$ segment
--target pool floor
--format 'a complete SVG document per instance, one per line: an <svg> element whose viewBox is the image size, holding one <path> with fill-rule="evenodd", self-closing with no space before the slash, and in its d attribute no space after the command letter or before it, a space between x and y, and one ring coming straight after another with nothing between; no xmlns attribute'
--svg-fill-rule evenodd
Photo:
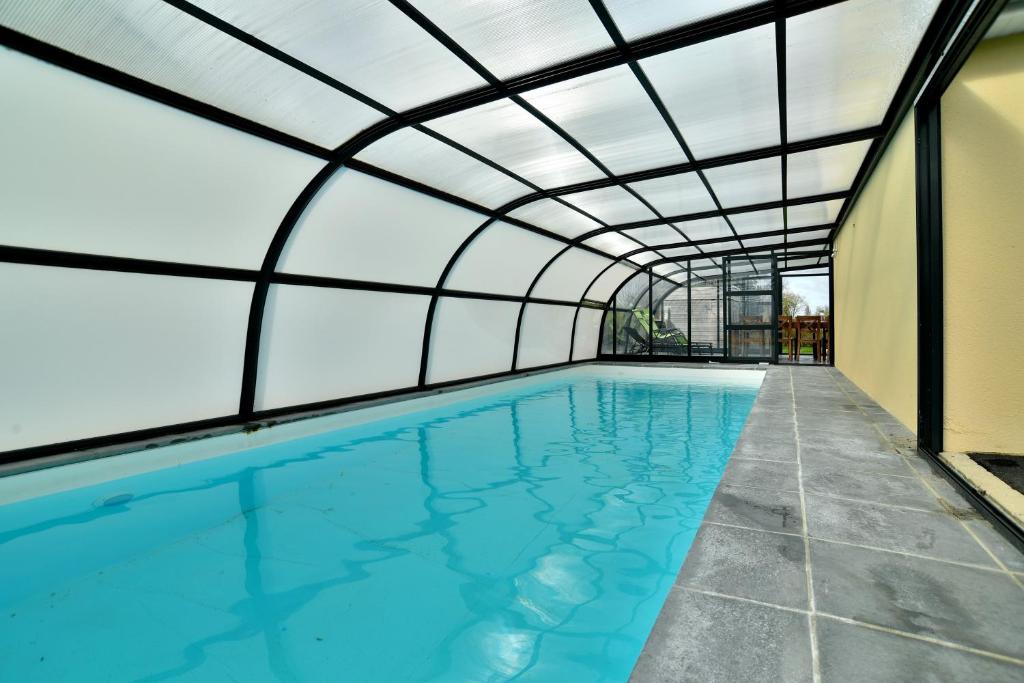
<svg viewBox="0 0 1024 683"><path fill-rule="evenodd" d="M535 386L0 507L0 681L247 681L623 681L628 678L696 533L757 393L757 386L597 377L551 380Z"/></svg>

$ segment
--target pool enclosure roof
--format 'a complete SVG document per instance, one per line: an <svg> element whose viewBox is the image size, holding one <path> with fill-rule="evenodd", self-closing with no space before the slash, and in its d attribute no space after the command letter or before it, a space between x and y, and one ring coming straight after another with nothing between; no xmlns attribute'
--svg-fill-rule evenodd
<svg viewBox="0 0 1024 683"><path fill-rule="evenodd" d="M40 405L12 407L26 415L0 452L176 425L231 419L595 357L602 308L620 285L641 269L677 283L717 270L724 255L776 254L783 270L827 267L831 238L927 73L939 27L966 3L935 0L770 1L724 0L360 0L28 0L0 3L5 119L0 282L25 294L10 314L27 316L7 352L77 367L98 363L110 374L73 382L54 370ZM75 411L103 392L148 397L151 407L116 405L80 424L52 429L53 409ZM87 332L73 344L53 340L54 329L80 324ZM38 386L40 368L30 363L15 380Z"/></svg>

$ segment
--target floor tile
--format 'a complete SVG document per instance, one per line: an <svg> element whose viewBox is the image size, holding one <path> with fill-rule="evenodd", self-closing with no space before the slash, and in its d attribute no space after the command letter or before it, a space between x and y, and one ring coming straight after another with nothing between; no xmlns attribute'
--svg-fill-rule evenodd
<svg viewBox="0 0 1024 683"><path fill-rule="evenodd" d="M696 593L676 588L670 594L630 678L631 683L730 682L798 682L812 679L807 615L739 601Z"/></svg>
<svg viewBox="0 0 1024 683"><path fill-rule="evenodd" d="M730 486L723 484L718 488L705 516L704 520L772 531L799 532L803 526L798 493L768 491L763 489Z"/></svg>
<svg viewBox="0 0 1024 683"><path fill-rule="evenodd" d="M973 563L985 566L995 566L991 559L961 525L957 519L945 513L920 511L836 499L818 495L806 495L809 534L813 537L863 545L955 561Z"/></svg>
<svg viewBox="0 0 1024 683"><path fill-rule="evenodd" d="M908 476L915 476L900 455L890 451L857 449L847 450L805 442L801 446L800 451L801 461L806 465L818 464L838 470L844 470Z"/></svg>
<svg viewBox="0 0 1024 683"><path fill-rule="evenodd" d="M825 618L817 618L817 634L822 682L846 683L852 681L870 681L874 683L903 683L909 681L970 681L974 683L992 683L1024 680L1024 668L1014 664L931 643L882 632L872 629Z"/></svg>
<svg viewBox="0 0 1024 683"><path fill-rule="evenodd" d="M729 485L754 487L780 491L798 491L799 487L798 474L798 464L794 462L780 462L761 460L745 460L732 457L723 475L722 482Z"/></svg>
<svg viewBox="0 0 1024 683"><path fill-rule="evenodd" d="M818 611L920 635L925 635L1018 658L1024 658L1024 593L1005 573L988 571L928 560L812 540L811 553L815 601Z"/></svg>
<svg viewBox="0 0 1024 683"><path fill-rule="evenodd" d="M687 587L742 597L804 610L808 608L804 544L801 537L706 524L701 528L676 582Z"/></svg>
<svg viewBox="0 0 1024 683"><path fill-rule="evenodd" d="M805 492L896 505L939 511L944 510L936 498L917 477L890 476L886 474L870 473L856 471L818 462L808 462L803 465L803 482ZM909 473L904 466L903 471Z"/></svg>

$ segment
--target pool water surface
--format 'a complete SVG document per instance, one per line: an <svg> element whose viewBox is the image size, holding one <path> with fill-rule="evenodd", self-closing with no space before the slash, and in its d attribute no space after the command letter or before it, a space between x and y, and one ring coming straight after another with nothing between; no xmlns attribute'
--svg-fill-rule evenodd
<svg viewBox="0 0 1024 683"><path fill-rule="evenodd" d="M689 548L755 398L761 378L722 382L717 377L745 371L685 371L613 376L595 372L549 375L526 386L385 419L0 506L0 680L5 681L626 681Z"/></svg>

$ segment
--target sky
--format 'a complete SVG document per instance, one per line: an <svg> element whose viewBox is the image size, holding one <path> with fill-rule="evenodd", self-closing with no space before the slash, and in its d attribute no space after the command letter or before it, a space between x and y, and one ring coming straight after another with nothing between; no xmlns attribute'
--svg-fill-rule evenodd
<svg viewBox="0 0 1024 683"><path fill-rule="evenodd" d="M828 281L828 276L812 276L808 277L783 277L783 288L800 294L806 299L812 314L818 306L828 307L829 302Z"/></svg>

